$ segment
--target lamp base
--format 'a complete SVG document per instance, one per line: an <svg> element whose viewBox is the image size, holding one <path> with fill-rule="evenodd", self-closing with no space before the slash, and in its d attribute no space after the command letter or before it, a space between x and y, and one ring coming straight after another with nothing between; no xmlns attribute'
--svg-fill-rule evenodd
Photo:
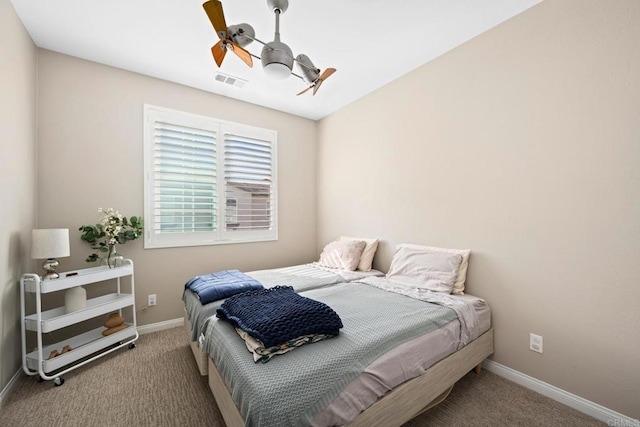
<svg viewBox="0 0 640 427"><path fill-rule="evenodd" d="M46 273L42 276L42 280L49 280L56 279L60 277L58 273L56 272L56 268L60 265L56 258L49 258L44 261L42 266Z"/></svg>

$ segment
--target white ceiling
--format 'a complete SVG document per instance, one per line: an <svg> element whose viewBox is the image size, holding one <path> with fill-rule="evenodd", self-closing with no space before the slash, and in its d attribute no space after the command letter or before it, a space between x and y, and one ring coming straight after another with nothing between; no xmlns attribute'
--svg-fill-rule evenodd
<svg viewBox="0 0 640 427"><path fill-rule="evenodd" d="M280 81L266 78L257 59L251 69L232 54L227 55L221 69L217 68L209 50L218 38L201 6L203 0L11 0L20 18L38 47L162 79L316 120L335 111L540 2L542 0L411 0L393 1L371 0L289 0L289 8L280 18L281 39L297 54L306 53L319 69L334 67L337 71L313 97L310 92L298 97L297 93L306 87L300 79L293 77ZM255 28L257 38L266 42L273 40L275 16L267 7L267 0L222 0L227 25L247 22ZM250 81L243 89L214 80L217 71ZM246 48L259 57L262 46L254 42Z"/></svg>

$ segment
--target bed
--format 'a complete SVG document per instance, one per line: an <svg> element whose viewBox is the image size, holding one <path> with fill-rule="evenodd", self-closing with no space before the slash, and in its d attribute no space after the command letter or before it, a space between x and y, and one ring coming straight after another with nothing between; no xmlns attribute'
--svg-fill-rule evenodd
<svg viewBox="0 0 640 427"><path fill-rule="evenodd" d="M217 319L209 321L205 333L204 349L209 355L209 383L227 425L273 425L274 420L280 420L280 425L341 425L355 422L370 426L373 421L386 425L401 424L416 415L436 398L446 392L458 379L478 365L494 350L489 309L484 300L467 295L458 297L475 310L478 320L469 342L459 349L460 322L451 309L386 291L359 281L305 292L300 294L328 304L341 316L345 327L338 337L296 349L289 354L275 357L265 365L254 363L242 341L229 323ZM393 408L393 415L387 419L382 415ZM294 400L304 393L311 394L302 400ZM336 357L343 362L341 368L335 365ZM284 408L277 402L285 402ZM426 312L427 305L432 312Z"/></svg>
<svg viewBox="0 0 640 427"><path fill-rule="evenodd" d="M298 292L302 292L357 280L372 276L384 276L382 272L376 270L362 271L358 270L352 271L342 269L326 267L317 263L310 263L293 266L249 272L245 273L259 282L266 288L282 285L292 286ZM208 369L206 353L201 350L203 327L208 318L215 315L216 310L223 301L215 301L208 304L202 305L194 293L186 289L183 294L183 301L185 305L185 314L184 325L200 374L207 375Z"/></svg>
<svg viewBox="0 0 640 427"><path fill-rule="evenodd" d="M468 295L451 295L464 263L466 273L469 251L443 250L412 245L398 246L388 275L304 291L299 294L327 304L338 313L345 326L337 337L298 348L284 355L275 357L265 364L255 363L231 323L212 317L205 326L203 348L208 354L209 385L228 426L255 425L306 425L319 426L342 425L400 425L442 400L461 377L476 367L493 352L493 335L489 308L484 300Z"/></svg>

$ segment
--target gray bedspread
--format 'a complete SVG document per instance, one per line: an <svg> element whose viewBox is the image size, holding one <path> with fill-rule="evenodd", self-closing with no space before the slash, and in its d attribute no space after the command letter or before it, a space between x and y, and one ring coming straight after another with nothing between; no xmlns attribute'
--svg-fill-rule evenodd
<svg viewBox="0 0 640 427"><path fill-rule="evenodd" d="M337 312L344 325L339 336L301 347L285 355L275 357L267 364L256 364L243 342L227 322L212 319L206 327L204 349L210 354L227 383L232 385L232 396L248 426L286 426L309 425L315 416L334 400L345 386L360 374L374 360L401 344L439 328L457 319L455 312L448 308L395 294L360 283L348 283L304 292L305 296L324 302Z"/></svg>
<svg viewBox="0 0 640 427"><path fill-rule="evenodd" d="M274 269L249 272L245 274L259 281L265 288L269 288L279 285L288 286L292 286L296 292L300 292L332 285L345 281L342 276L333 272L320 269L310 264ZM217 309L222 304L223 300L213 302L203 305L194 293L188 290L185 290L183 297L188 318L191 324L191 341L197 341L200 334L203 330L207 319L215 315ZM357 274L354 272L349 272L353 275ZM358 277L362 277L361 273Z"/></svg>

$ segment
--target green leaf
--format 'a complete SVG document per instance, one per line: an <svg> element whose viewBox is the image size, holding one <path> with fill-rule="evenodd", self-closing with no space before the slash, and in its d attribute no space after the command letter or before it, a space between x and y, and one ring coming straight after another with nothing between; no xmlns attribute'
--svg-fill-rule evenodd
<svg viewBox="0 0 640 427"><path fill-rule="evenodd" d="M85 262L94 262L98 260L99 259L98 255L94 253L94 254L89 255L85 260Z"/></svg>

